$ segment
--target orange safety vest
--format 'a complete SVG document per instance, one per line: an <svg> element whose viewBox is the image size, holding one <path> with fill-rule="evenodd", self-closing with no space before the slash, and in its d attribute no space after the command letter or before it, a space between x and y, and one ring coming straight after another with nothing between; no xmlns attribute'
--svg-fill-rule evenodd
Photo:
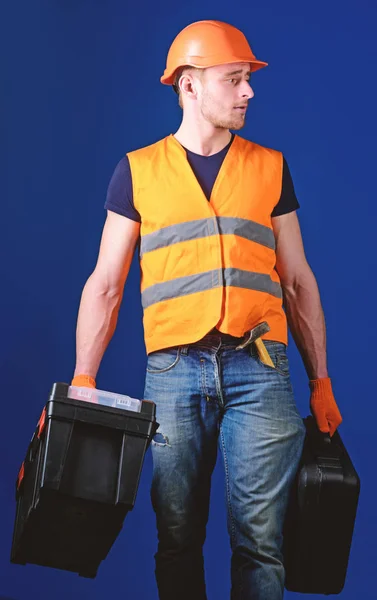
<svg viewBox="0 0 377 600"><path fill-rule="evenodd" d="M128 153L133 185L134 204L141 216L140 245L141 287L145 341L147 353L172 346L189 344L199 340L215 327L222 332L239 337L265 319L271 328L262 338L287 343L287 321L282 305L282 290L276 269L275 240L271 222L271 214L281 195L283 158L281 153L256 144L236 135L223 162L208 201L188 162L185 150L172 134L154 144Z"/></svg>

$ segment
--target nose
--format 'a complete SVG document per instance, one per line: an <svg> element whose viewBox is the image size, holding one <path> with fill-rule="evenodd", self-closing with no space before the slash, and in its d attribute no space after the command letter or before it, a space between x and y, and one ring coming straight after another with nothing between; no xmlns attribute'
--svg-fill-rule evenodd
<svg viewBox="0 0 377 600"><path fill-rule="evenodd" d="M250 99L254 97L254 92L249 82L245 80L243 82L242 92L242 96L247 98Z"/></svg>

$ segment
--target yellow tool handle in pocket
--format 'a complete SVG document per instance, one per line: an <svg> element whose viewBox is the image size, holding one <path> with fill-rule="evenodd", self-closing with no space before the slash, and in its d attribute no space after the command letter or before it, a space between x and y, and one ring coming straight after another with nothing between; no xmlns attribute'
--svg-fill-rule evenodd
<svg viewBox="0 0 377 600"><path fill-rule="evenodd" d="M275 366L262 339L258 338L254 342L257 348L258 354L260 359L263 363L272 367L275 368Z"/></svg>

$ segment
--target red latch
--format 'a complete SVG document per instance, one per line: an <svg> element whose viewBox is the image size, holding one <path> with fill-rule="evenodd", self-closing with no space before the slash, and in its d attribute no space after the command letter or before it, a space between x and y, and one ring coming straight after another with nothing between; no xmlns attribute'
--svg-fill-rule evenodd
<svg viewBox="0 0 377 600"><path fill-rule="evenodd" d="M39 439L45 427L46 421L46 407L45 407L42 412L37 425L38 429L37 436Z"/></svg>
<svg viewBox="0 0 377 600"><path fill-rule="evenodd" d="M19 489L22 481L24 477L24 462L23 462L20 468L17 480L17 490Z"/></svg>

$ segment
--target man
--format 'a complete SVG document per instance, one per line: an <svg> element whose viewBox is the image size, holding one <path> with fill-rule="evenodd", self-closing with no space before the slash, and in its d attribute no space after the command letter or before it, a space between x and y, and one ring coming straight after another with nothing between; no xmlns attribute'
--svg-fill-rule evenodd
<svg viewBox="0 0 377 600"><path fill-rule="evenodd" d="M232 600L280 600L283 596L282 529L289 491L299 464L305 429L293 398L287 355L287 319L310 379L311 407L321 431L333 433L341 421L326 367L325 326L317 284L305 257L296 210L298 206L286 161L280 152L262 147L229 132L243 128L249 100L255 95L250 85L250 73L267 65L256 59L243 33L224 22L206 21L190 24L174 39L161 82L174 87L184 114L179 131L150 146L131 152L119 163L110 184L106 206L108 210L97 266L84 287L77 326L77 361L73 385L93 385L102 357L113 333L132 256L140 235L141 288L148 364L144 397L156 402L159 429L152 443L153 465L152 502L156 513L159 542L156 557L156 574L160 600L206 600L202 550L208 514L211 475L215 464L218 442L224 459L228 526L232 550ZM270 328L259 342L247 344L248 333L265 320Z"/></svg>

